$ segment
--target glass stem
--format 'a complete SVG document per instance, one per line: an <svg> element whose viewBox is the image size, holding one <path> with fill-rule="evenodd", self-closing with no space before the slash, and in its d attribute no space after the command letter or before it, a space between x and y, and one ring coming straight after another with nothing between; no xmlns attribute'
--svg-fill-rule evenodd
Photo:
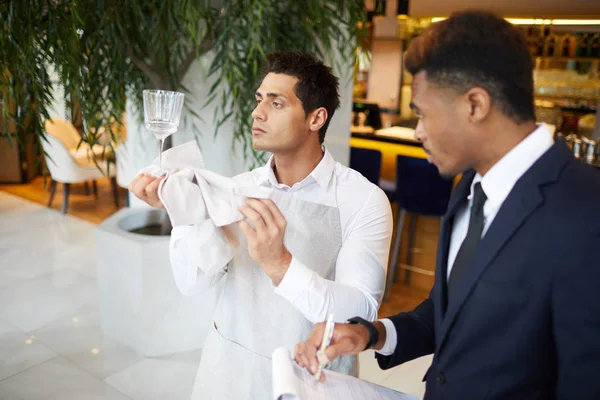
<svg viewBox="0 0 600 400"><path fill-rule="evenodd" d="M164 143L164 137L160 139L159 159L159 168L162 168L162 151Z"/></svg>

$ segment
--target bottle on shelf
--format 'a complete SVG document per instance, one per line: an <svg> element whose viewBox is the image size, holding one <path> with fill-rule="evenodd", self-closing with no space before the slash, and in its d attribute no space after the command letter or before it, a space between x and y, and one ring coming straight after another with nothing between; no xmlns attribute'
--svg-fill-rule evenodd
<svg viewBox="0 0 600 400"><path fill-rule="evenodd" d="M577 49L577 37L567 32L562 38L561 43L560 49L561 47L561 52L560 56L565 57L575 57Z"/></svg>
<svg viewBox="0 0 600 400"><path fill-rule="evenodd" d="M544 47L542 51L542 57L550 57L557 56L562 54L561 42L561 38L552 31L552 25L548 25L544 30Z"/></svg>
<svg viewBox="0 0 600 400"><path fill-rule="evenodd" d="M529 26L525 34L528 46L530 55L534 57L542 55L538 48L539 44L540 30L538 25L534 25Z"/></svg>
<svg viewBox="0 0 600 400"><path fill-rule="evenodd" d="M548 35L550 31L549 27L546 27L542 24L539 31L537 42L537 54L541 56L545 55L544 54L544 50L546 38Z"/></svg>
<svg viewBox="0 0 600 400"><path fill-rule="evenodd" d="M590 35L586 33L579 38L576 56L579 57L588 57L589 43Z"/></svg>
<svg viewBox="0 0 600 400"><path fill-rule="evenodd" d="M600 58L600 34L596 33L598 34L593 35L589 40L588 51L589 57Z"/></svg>

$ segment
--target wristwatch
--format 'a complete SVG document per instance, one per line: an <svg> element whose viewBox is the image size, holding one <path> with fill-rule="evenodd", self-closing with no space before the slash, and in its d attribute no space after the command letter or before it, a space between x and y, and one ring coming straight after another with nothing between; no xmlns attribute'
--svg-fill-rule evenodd
<svg viewBox="0 0 600 400"><path fill-rule="evenodd" d="M368 330L369 334L369 340L364 350L368 349L375 345L379 340L379 333L373 323L366 320L360 317L354 317L346 321L350 324L359 324L363 326Z"/></svg>

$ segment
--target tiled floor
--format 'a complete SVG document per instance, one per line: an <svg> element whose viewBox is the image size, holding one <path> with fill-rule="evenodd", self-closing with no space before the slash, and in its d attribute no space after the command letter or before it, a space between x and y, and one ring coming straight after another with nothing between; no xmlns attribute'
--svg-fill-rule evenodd
<svg viewBox="0 0 600 400"><path fill-rule="evenodd" d="M96 270L95 225L87 222L0 191L0 399L7 400L91 399L138 400L167 399L172 400L189 398L201 354L200 350L152 358L143 358L130 349L102 334L97 295ZM428 356L388 371L381 371L376 365L371 352L361 355L361 377L401 391L422 395L424 388L421 379L430 361Z"/></svg>

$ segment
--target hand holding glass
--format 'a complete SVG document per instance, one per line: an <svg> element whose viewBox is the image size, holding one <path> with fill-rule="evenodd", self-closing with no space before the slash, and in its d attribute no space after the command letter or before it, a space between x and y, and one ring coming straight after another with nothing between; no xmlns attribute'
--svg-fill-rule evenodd
<svg viewBox="0 0 600 400"><path fill-rule="evenodd" d="M158 90L143 90L144 117L146 128L154 134L161 142L159 153L159 165L162 169L162 149L166 138L177 130L180 121L184 97L184 93L170 91Z"/></svg>

